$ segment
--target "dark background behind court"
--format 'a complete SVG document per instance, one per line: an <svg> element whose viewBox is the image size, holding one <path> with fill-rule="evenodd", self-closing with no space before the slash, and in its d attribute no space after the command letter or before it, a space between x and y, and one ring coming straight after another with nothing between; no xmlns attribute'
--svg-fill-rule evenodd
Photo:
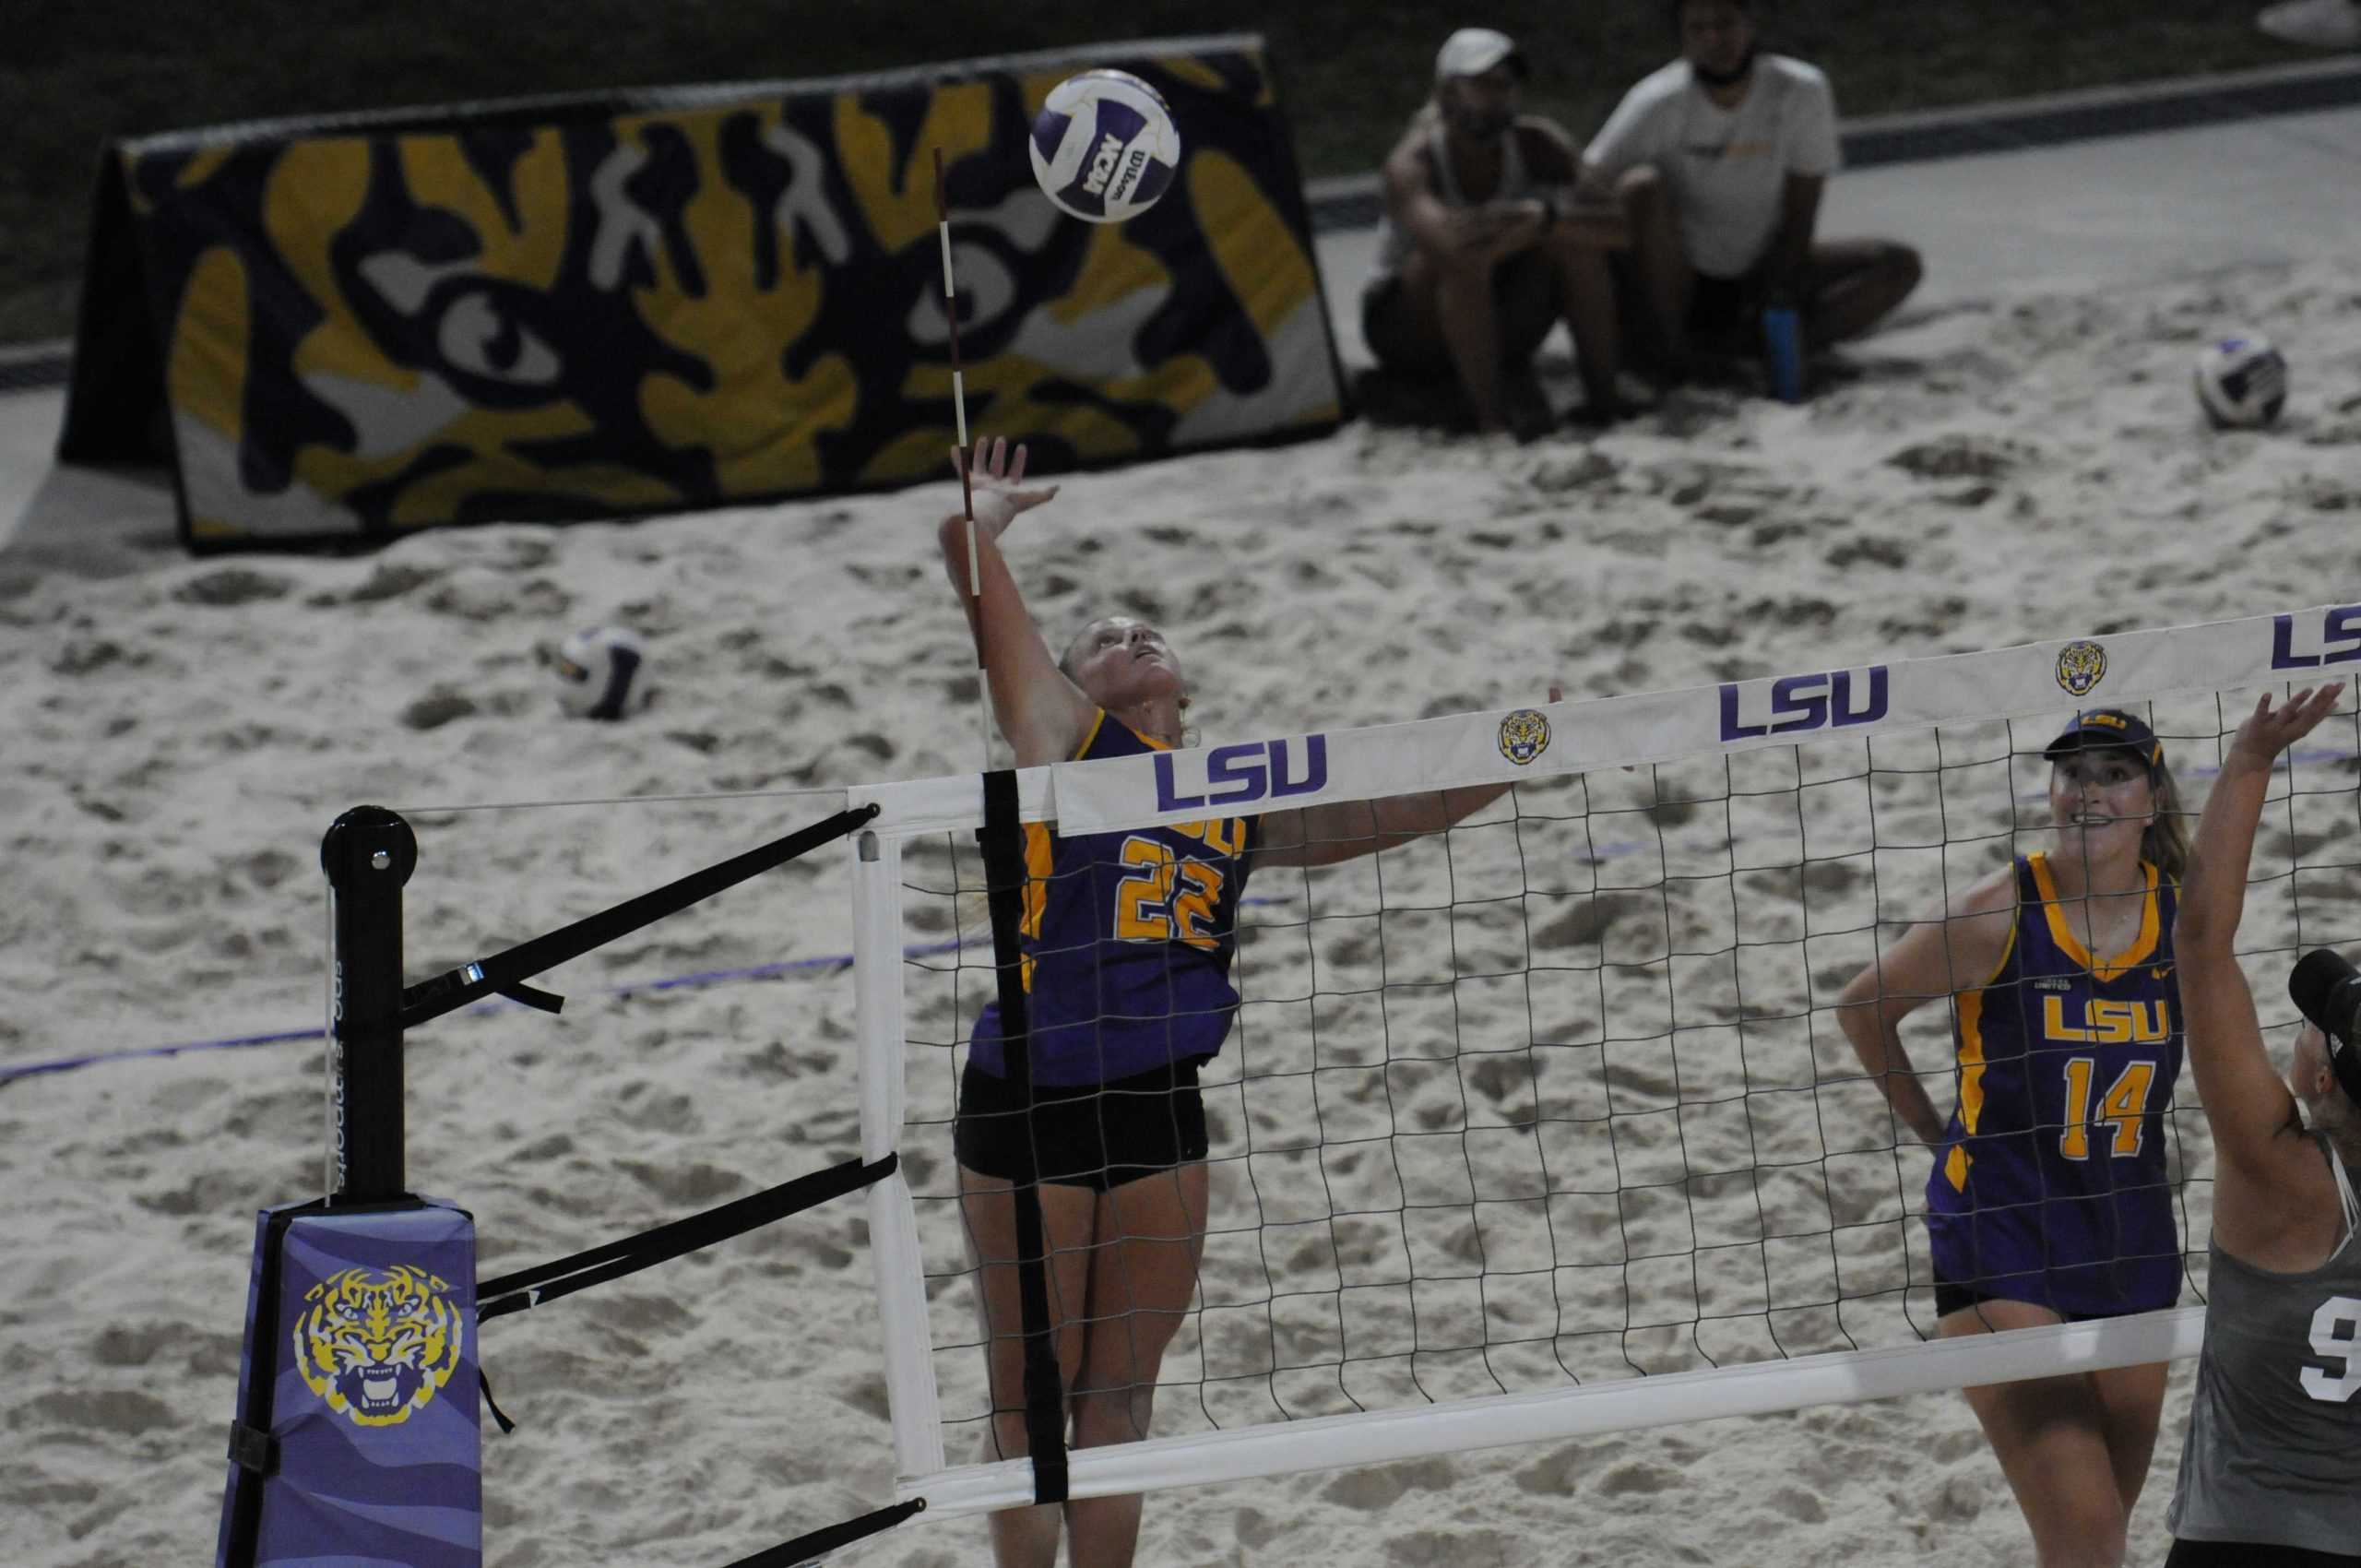
<svg viewBox="0 0 2361 1568"><path fill-rule="evenodd" d="M1300 160L1307 178L1370 171L1429 89L1435 47L1456 25L1496 25L1524 42L1536 70L1526 102L1585 139L1628 85L1675 52L1667 0L1485 0L1473 6L1382 0L429 0L425 4L218 0L168 6L152 0L14 0L0 45L0 91L9 147L0 175L0 344L64 337L73 330L95 163L105 139L242 120L628 87L814 77L1111 40L1260 30L1275 45ZM1764 0L1765 42L1828 67L1844 113L1856 116L2315 58L2257 32L2250 0Z"/></svg>

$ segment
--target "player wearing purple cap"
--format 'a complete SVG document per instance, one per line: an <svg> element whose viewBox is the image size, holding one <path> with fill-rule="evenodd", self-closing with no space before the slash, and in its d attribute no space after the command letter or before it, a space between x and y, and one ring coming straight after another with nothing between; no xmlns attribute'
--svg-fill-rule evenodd
<svg viewBox="0 0 2361 1568"><path fill-rule="evenodd" d="M1954 897L1945 918L1913 927L1845 988L1838 1021L1898 1117L1936 1156L1926 1191L1939 1335L1946 1337L2155 1310L2176 1302L2183 1272L2162 1123L2181 1065L2181 1015L2173 949L2178 880L2189 858L2177 792L2156 736L2141 718L2117 708L2084 711L2047 746L2051 848L2024 854ZM2166 1369L2150 1365L2006 1384L1965 1391L2033 1533L2037 1561L2047 1568L2120 1563L2127 1520L2146 1478L2158 1427ZM1943 1119L1913 1070L1897 1028L1903 1017L1939 998L1952 1007L1957 1108Z"/></svg>

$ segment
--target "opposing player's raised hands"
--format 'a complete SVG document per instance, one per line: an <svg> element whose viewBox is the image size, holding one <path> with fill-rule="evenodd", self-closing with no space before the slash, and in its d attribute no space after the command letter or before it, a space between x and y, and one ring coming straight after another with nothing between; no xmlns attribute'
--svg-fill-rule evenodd
<svg viewBox="0 0 2361 1568"><path fill-rule="evenodd" d="M951 451L955 469L967 472L975 519L988 538L997 540L1019 514L1048 502L1058 493L1058 485L1027 489L1021 487L1027 458L1026 446L1017 445L1012 457L1005 437L978 438L972 456L956 445Z"/></svg>
<svg viewBox="0 0 2361 1568"><path fill-rule="evenodd" d="M2273 708L2270 694L2264 694L2233 736L2225 766L2242 765L2269 769L2282 752L2319 726L2333 709L2343 692L2342 683L2331 683L2319 687L2294 693L2283 706Z"/></svg>

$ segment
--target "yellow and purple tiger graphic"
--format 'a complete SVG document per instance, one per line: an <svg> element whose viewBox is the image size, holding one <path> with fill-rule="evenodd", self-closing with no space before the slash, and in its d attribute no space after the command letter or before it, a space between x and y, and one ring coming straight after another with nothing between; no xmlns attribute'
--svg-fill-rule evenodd
<svg viewBox="0 0 2361 1568"><path fill-rule="evenodd" d="M431 1401L460 1364L466 1326L463 1316L447 1295L447 1281L412 1265L399 1265L384 1271L357 1267L341 1270L310 1289L292 1336L297 1368L306 1385L334 1411L364 1428L400 1424Z"/></svg>
<svg viewBox="0 0 2361 1568"><path fill-rule="evenodd" d="M1033 67L960 64L842 83L769 83L670 97L457 108L322 125L291 123L148 138L121 149L119 245L136 224L146 292L123 309L161 312L155 377L169 404L191 544L393 533L440 523L605 517L908 483L939 476L955 422L933 169L940 157L955 256L969 415L1026 436L1038 461L1095 465L1334 427L1344 399L1301 193L1261 48L1225 46ZM1189 153L1170 197L1133 222L1101 226L1063 220L1037 189L1025 148L1032 117L1053 85L1080 63L1117 64L1148 78L1189 127ZM147 426L116 414L150 390L125 383L115 400L79 389L65 447L71 460L123 460Z"/></svg>

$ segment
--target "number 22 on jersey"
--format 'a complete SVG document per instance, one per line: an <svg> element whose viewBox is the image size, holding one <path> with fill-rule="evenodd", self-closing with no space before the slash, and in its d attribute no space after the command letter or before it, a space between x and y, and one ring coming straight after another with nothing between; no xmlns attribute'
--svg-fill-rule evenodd
<svg viewBox="0 0 2361 1568"><path fill-rule="evenodd" d="M1170 847L1156 839L1135 836L1125 838L1121 852L1121 864L1137 869L1117 884L1114 936L1122 941L1180 941L1209 951L1219 947L1215 917L1226 879L1223 868L1192 859L1180 859Z"/></svg>

